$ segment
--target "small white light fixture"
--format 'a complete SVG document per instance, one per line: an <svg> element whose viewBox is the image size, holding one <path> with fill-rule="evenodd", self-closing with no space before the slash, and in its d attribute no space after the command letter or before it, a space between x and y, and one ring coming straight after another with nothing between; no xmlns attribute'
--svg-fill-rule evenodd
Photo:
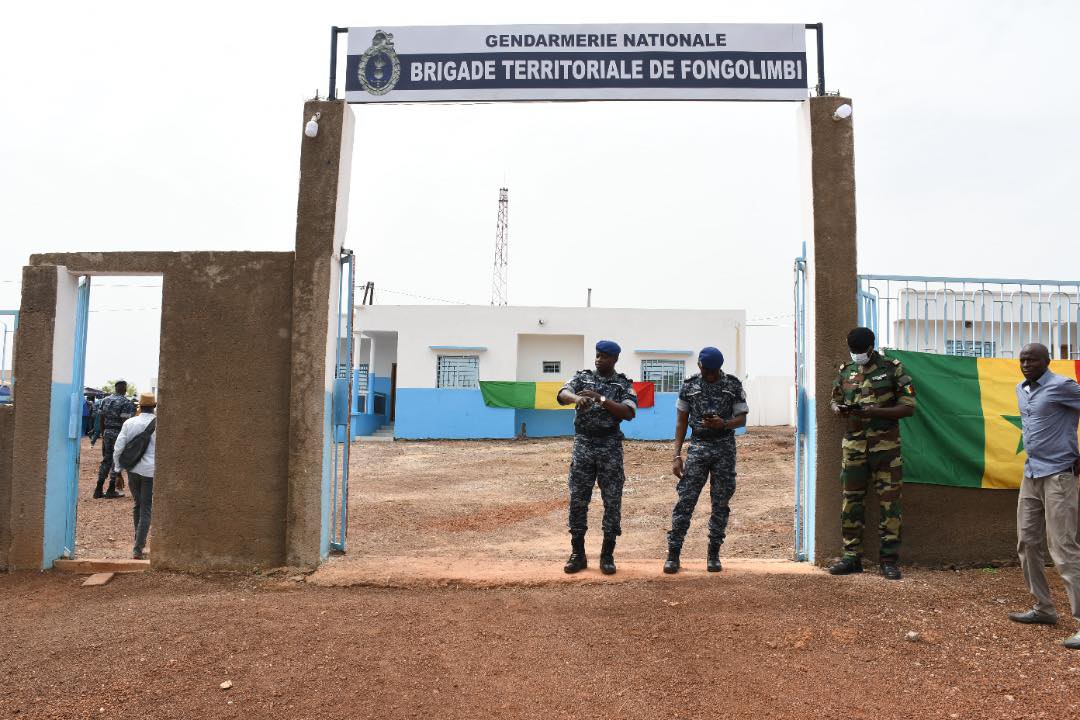
<svg viewBox="0 0 1080 720"><path fill-rule="evenodd" d="M321 112L316 112L314 116L306 123L304 130L305 137L313 138L317 136L319 128L318 121L321 117Z"/></svg>
<svg viewBox="0 0 1080 720"><path fill-rule="evenodd" d="M832 120L837 121L844 120L850 118L852 114L852 105L845 103L837 107L832 116Z"/></svg>

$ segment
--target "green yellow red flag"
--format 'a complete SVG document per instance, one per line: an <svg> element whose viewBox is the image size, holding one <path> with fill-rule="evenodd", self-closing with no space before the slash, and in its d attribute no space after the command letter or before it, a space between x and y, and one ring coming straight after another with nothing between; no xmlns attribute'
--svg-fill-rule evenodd
<svg viewBox="0 0 1080 720"><path fill-rule="evenodd" d="M564 382L480 381L480 387L485 404L490 407L501 408L561 410L574 410L574 405L560 405L557 400L558 391L564 386ZM638 383L634 382L635 392L638 396L638 408L646 408L654 405L653 382Z"/></svg>
<svg viewBox="0 0 1080 720"><path fill-rule="evenodd" d="M904 463L904 480L908 482L997 489L1014 489L1019 487L1026 458L1022 438L1022 428L1015 386L1023 380L1018 359L960 357L906 351L886 350L884 355L900 360L913 382L917 401L916 415L901 421L902 454ZM1080 361L1056 360L1050 363L1050 371L1076 380L1080 374Z"/></svg>

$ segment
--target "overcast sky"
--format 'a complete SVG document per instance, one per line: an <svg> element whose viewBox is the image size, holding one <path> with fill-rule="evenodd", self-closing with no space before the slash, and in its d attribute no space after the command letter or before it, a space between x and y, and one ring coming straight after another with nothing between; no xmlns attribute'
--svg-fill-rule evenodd
<svg viewBox="0 0 1080 720"><path fill-rule="evenodd" d="M629 22L825 22L827 87L854 98L860 272L902 274L1077 279L1080 275L1078 182L1080 98L1071 52L1080 15L1076 2L680 2L447 3L419 1L399 3L290 3L285 10L267 3L19 3L7 6L0 30L0 308L18 307L20 270L32 252L90 250L292 250L303 101L327 90L329 26ZM359 256L358 281L374 280L379 303L429 302L412 296L476 303L489 302L498 188L510 186L510 297L512 304L583 305L587 286L594 288L594 304L608 307L746 308L752 318L790 315L792 267L803 237L794 104L677 102L389 106L358 106L347 245ZM102 287L93 294L87 381L94 384L122 373L143 387L156 372L157 310L161 294L156 287ZM790 327L751 336L750 373L788 372ZM99 284L154 284L102 279Z"/></svg>

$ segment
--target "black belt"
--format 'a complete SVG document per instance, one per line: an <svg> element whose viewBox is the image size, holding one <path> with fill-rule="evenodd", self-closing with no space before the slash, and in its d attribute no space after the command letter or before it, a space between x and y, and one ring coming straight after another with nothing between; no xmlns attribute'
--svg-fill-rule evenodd
<svg viewBox="0 0 1080 720"><path fill-rule="evenodd" d="M619 436L620 432L618 427L607 429L575 429L576 434L582 436L594 439L599 438L607 438Z"/></svg>
<svg viewBox="0 0 1080 720"><path fill-rule="evenodd" d="M703 430L693 429L691 439L703 441L720 439L734 435L734 430L729 429L725 430Z"/></svg>

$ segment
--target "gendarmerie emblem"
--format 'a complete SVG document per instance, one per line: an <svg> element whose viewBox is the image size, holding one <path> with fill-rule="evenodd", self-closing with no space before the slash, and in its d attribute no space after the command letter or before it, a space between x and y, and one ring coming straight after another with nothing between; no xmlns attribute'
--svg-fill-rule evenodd
<svg viewBox="0 0 1080 720"><path fill-rule="evenodd" d="M374 35L372 44L361 56L357 72L360 83L364 90L373 95L384 95L394 88L400 76L400 63L393 44L393 35L379 29Z"/></svg>

